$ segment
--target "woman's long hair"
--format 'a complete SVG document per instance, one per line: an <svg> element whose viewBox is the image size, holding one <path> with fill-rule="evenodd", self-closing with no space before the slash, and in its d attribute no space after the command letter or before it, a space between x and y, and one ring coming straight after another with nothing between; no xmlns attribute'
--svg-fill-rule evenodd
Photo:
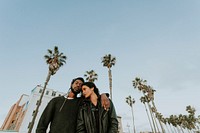
<svg viewBox="0 0 200 133"><path fill-rule="evenodd" d="M93 88L94 88L95 95L96 94L99 98L100 93L99 95L99 91L95 84L92 82L86 82L81 85L83 86L84 85L90 88L90 89Z"/></svg>

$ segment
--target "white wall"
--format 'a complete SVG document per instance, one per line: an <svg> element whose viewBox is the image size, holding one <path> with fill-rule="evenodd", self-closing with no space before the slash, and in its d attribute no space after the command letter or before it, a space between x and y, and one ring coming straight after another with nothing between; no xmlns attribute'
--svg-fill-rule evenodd
<svg viewBox="0 0 200 133"><path fill-rule="evenodd" d="M32 91L31 95L30 95L28 100L27 103L27 111L24 118L19 130L19 133L27 133L28 131L28 126L31 121L33 116L32 117L33 112L36 108L36 104L40 97L41 93L39 93L40 89L44 89L40 86L36 86ZM52 96L52 92L55 90L51 89L46 89L44 95L42 99L42 102L39 108L39 110L37 116L35 120L34 126L32 130L32 133L35 133L35 130L37 126L39 119L43 111L50 100L55 97L59 95L60 93L60 95L64 95L64 93L58 92L56 92L56 96ZM46 93L48 90L49 92L49 93L47 96Z"/></svg>

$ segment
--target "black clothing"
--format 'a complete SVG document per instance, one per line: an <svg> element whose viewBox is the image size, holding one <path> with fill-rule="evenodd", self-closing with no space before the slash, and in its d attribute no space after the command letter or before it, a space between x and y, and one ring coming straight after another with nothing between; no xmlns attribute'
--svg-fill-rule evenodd
<svg viewBox="0 0 200 133"><path fill-rule="evenodd" d="M97 103L98 109L97 109L94 107L89 99L85 99L81 105L78 116L77 120L77 124L76 133L117 133L118 131L118 122L117 117L114 106L111 100L110 101L110 107L109 111L104 110L104 109L101 104L100 100L98 100L98 105ZM100 117L98 119L98 126L96 123L96 117ZM95 116L95 112L98 112L98 115Z"/></svg>
<svg viewBox="0 0 200 133"><path fill-rule="evenodd" d="M95 129L96 128L97 129L97 133L99 133L99 126L98 127L97 125L99 125L99 114L98 105L99 104L98 102L96 106L93 105L94 109L94 114L96 122L96 126Z"/></svg>
<svg viewBox="0 0 200 133"><path fill-rule="evenodd" d="M77 116L78 111L79 107L80 98L70 99L64 100L67 99L63 96L61 97L57 97L52 99L48 104L42 114L39 121L37 126L36 133L46 133L47 128L50 123L50 129L49 133L75 133L76 130ZM64 107L63 105L61 112L60 109L63 104L64 103ZM65 103L63 102L65 101Z"/></svg>

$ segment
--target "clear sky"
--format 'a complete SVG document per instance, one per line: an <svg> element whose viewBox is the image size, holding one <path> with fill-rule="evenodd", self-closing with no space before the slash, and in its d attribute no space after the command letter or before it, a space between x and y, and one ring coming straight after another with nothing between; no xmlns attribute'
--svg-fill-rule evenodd
<svg viewBox="0 0 200 133"><path fill-rule="evenodd" d="M155 102L158 110L166 117L170 115L187 114L185 109L188 104L196 108L198 116L200 113L200 106L199 102L200 88L200 4L199 0L128 0L62 0L58 1L52 0L0 0L0 86L0 124L1 126L11 106L19 99L22 94L30 94L32 89L39 84L43 85L48 71L48 67L45 63L43 56L47 53L47 49L53 49L55 45L59 47L59 50L65 54L68 58L66 63L50 80L48 87L63 92L67 91L72 78L84 75L86 71L93 69L99 75L98 80L95 82L101 92L109 92L108 73L107 68L103 67L101 63L101 58L106 54L111 54L117 58L116 66L112 67L113 85L113 101L118 115L122 117L122 122L125 133L128 131L127 124L132 130L132 120L131 109L125 101L125 98L130 95L135 98L136 102L134 109L136 130L150 130L150 128L144 106L140 101L141 93L132 87L132 81L136 77L146 79L148 84L152 86L156 91L155 96Z"/></svg>

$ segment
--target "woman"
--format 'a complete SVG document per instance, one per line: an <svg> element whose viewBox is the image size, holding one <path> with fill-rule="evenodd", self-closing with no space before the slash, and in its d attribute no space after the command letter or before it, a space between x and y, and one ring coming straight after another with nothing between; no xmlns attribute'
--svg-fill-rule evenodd
<svg viewBox="0 0 200 133"><path fill-rule="evenodd" d="M76 133L117 133L118 131L118 122L117 117L114 106L111 100L110 101L110 107L108 111L104 110L103 106L102 108L99 92L99 91L95 84L92 82L84 82L82 86L82 93L85 98L82 103L80 108L79 111L77 122L77 124Z"/></svg>

